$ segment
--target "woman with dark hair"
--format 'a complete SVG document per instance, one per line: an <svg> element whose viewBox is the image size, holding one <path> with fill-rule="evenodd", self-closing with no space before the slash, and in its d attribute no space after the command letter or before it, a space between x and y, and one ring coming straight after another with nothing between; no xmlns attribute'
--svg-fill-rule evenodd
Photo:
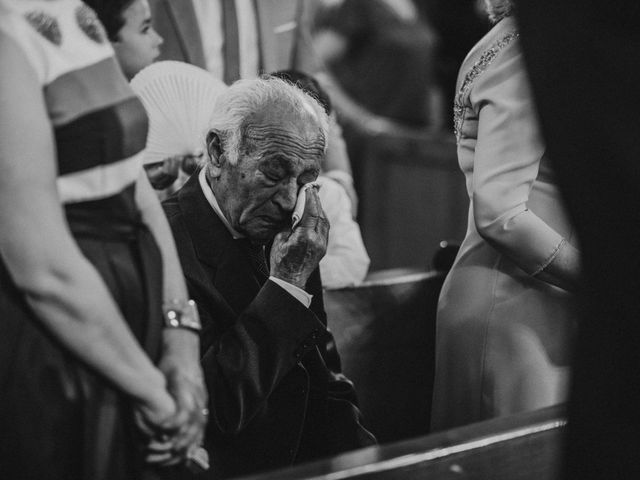
<svg viewBox="0 0 640 480"><path fill-rule="evenodd" d="M486 2L494 27L469 53L460 70L454 109L454 121L459 162L466 178L470 202L467 233L440 295L437 320L436 371L432 419L432 429L438 430L562 402L566 397L571 342L576 318L571 291L577 288L579 281L579 254L574 231L567 218L538 126L535 108L520 47L517 23L512 15L513 7L510 0L491 0Z"/></svg>
<svg viewBox="0 0 640 480"><path fill-rule="evenodd" d="M114 49L116 57L126 77L130 80L141 70L152 63L159 55L163 39L154 29L151 22L151 11L147 0L86 0L85 3L93 9L104 26L108 37Z"/></svg>
<svg viewBox="0 0 640 480"><path fill-rule="evenodd" d="M107 35L114 49L116 58L127 79L130 80L143 69L152 64L159 55L163 39L155 30L152 25L151 11L147 0L85 0L86 4L92 7L105 27ZM163 190L169 187L178 179L181 170L190 175L195 170L196 162L192 156L175 155L160 162L144 166L153 189ZM158 195L164 198L164 192Z"/></svg>
<svg viewBox="0 0 640 480"><path fill-rule="evenodd" d="M0 0L0 51L4 73L0 77L0 297L0 466L3 478L68 480L85 479L139 479L147 469L183 462L198 448L203 436L207 400L199 364L198 313L189 299L172 237L161 208L140 166L147 130L146 115L115 62L112 49L94 12L79 0Z"/></svg>

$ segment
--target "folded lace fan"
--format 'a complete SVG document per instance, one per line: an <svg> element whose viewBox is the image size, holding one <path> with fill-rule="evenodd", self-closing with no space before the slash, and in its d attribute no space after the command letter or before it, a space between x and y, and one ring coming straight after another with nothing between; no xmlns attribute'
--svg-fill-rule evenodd
<svg viewBox="0 0 640 480"><path fill-rule="evenodd" d="M198 156L203 153L204 139L216 99L227 87L222 81L218 80L205 70L186 63L175 61L161 61L150 65L138 73L131 81L131 86L142 102L149 118L149 127L144 160L145 164L158 162L172 156L188 154Z"/></svg>

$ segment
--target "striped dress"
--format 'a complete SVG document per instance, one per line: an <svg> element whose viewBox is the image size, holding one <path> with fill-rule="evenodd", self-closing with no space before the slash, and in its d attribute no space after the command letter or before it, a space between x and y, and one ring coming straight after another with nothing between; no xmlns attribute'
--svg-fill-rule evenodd
<svg viewBox="0 0 640 480"><path fill-rule="evenodd" d="M78 0L0 0L0 42L13 42L21 49L39 78L55 138L58 168L57 189L71 231L82 252L98 270L137 339L153 360L157 359L160 346L161 259L156 243L142 223L134 198L136 180L141 169L141 158L146 139L147 120L143 107L134 95L115 60L111 46L93 11ZM137 457L127 399L94 372L90 371L64 350L40 325L0 259L0 478L77 479L141 479L141 462Z"/></svg>

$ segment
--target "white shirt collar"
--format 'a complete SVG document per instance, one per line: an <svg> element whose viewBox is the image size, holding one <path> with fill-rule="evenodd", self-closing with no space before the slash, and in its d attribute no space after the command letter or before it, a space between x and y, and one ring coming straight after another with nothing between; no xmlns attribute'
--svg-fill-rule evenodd
<svg viewBox="0 0 640 480"><path fill-rule="evenodd" d="M234 239L244 238L245 236L235 230L231 225L224 215L207 181L206 174L206 166L200 170L198 177L199 183L203 193L209 204L231 234Z"/></svg>

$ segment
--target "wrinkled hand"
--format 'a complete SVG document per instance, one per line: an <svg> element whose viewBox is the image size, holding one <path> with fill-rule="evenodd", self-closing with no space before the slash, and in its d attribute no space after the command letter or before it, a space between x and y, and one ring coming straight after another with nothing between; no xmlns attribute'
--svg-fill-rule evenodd
<svg viewBox="0 0 640 480"><path fill-rule="evenodd" d="M321 206L317 188L309 188L306 193L307 197L304 212L299 224L293 231L288 229L276 235L270 252L271 275L294 285L300 288L304 288L309 277L316 268L326 252L329 229L329 222Z"/></svg>
<svg viewBox="0 0 640 480"><path fill-rule="evenodd" d="M149 181L154 189L161 190L168 188L178 177L181 164L183 160L183 156L172 156L160 162L145 165L145 170L147 174Z"/></svg>

